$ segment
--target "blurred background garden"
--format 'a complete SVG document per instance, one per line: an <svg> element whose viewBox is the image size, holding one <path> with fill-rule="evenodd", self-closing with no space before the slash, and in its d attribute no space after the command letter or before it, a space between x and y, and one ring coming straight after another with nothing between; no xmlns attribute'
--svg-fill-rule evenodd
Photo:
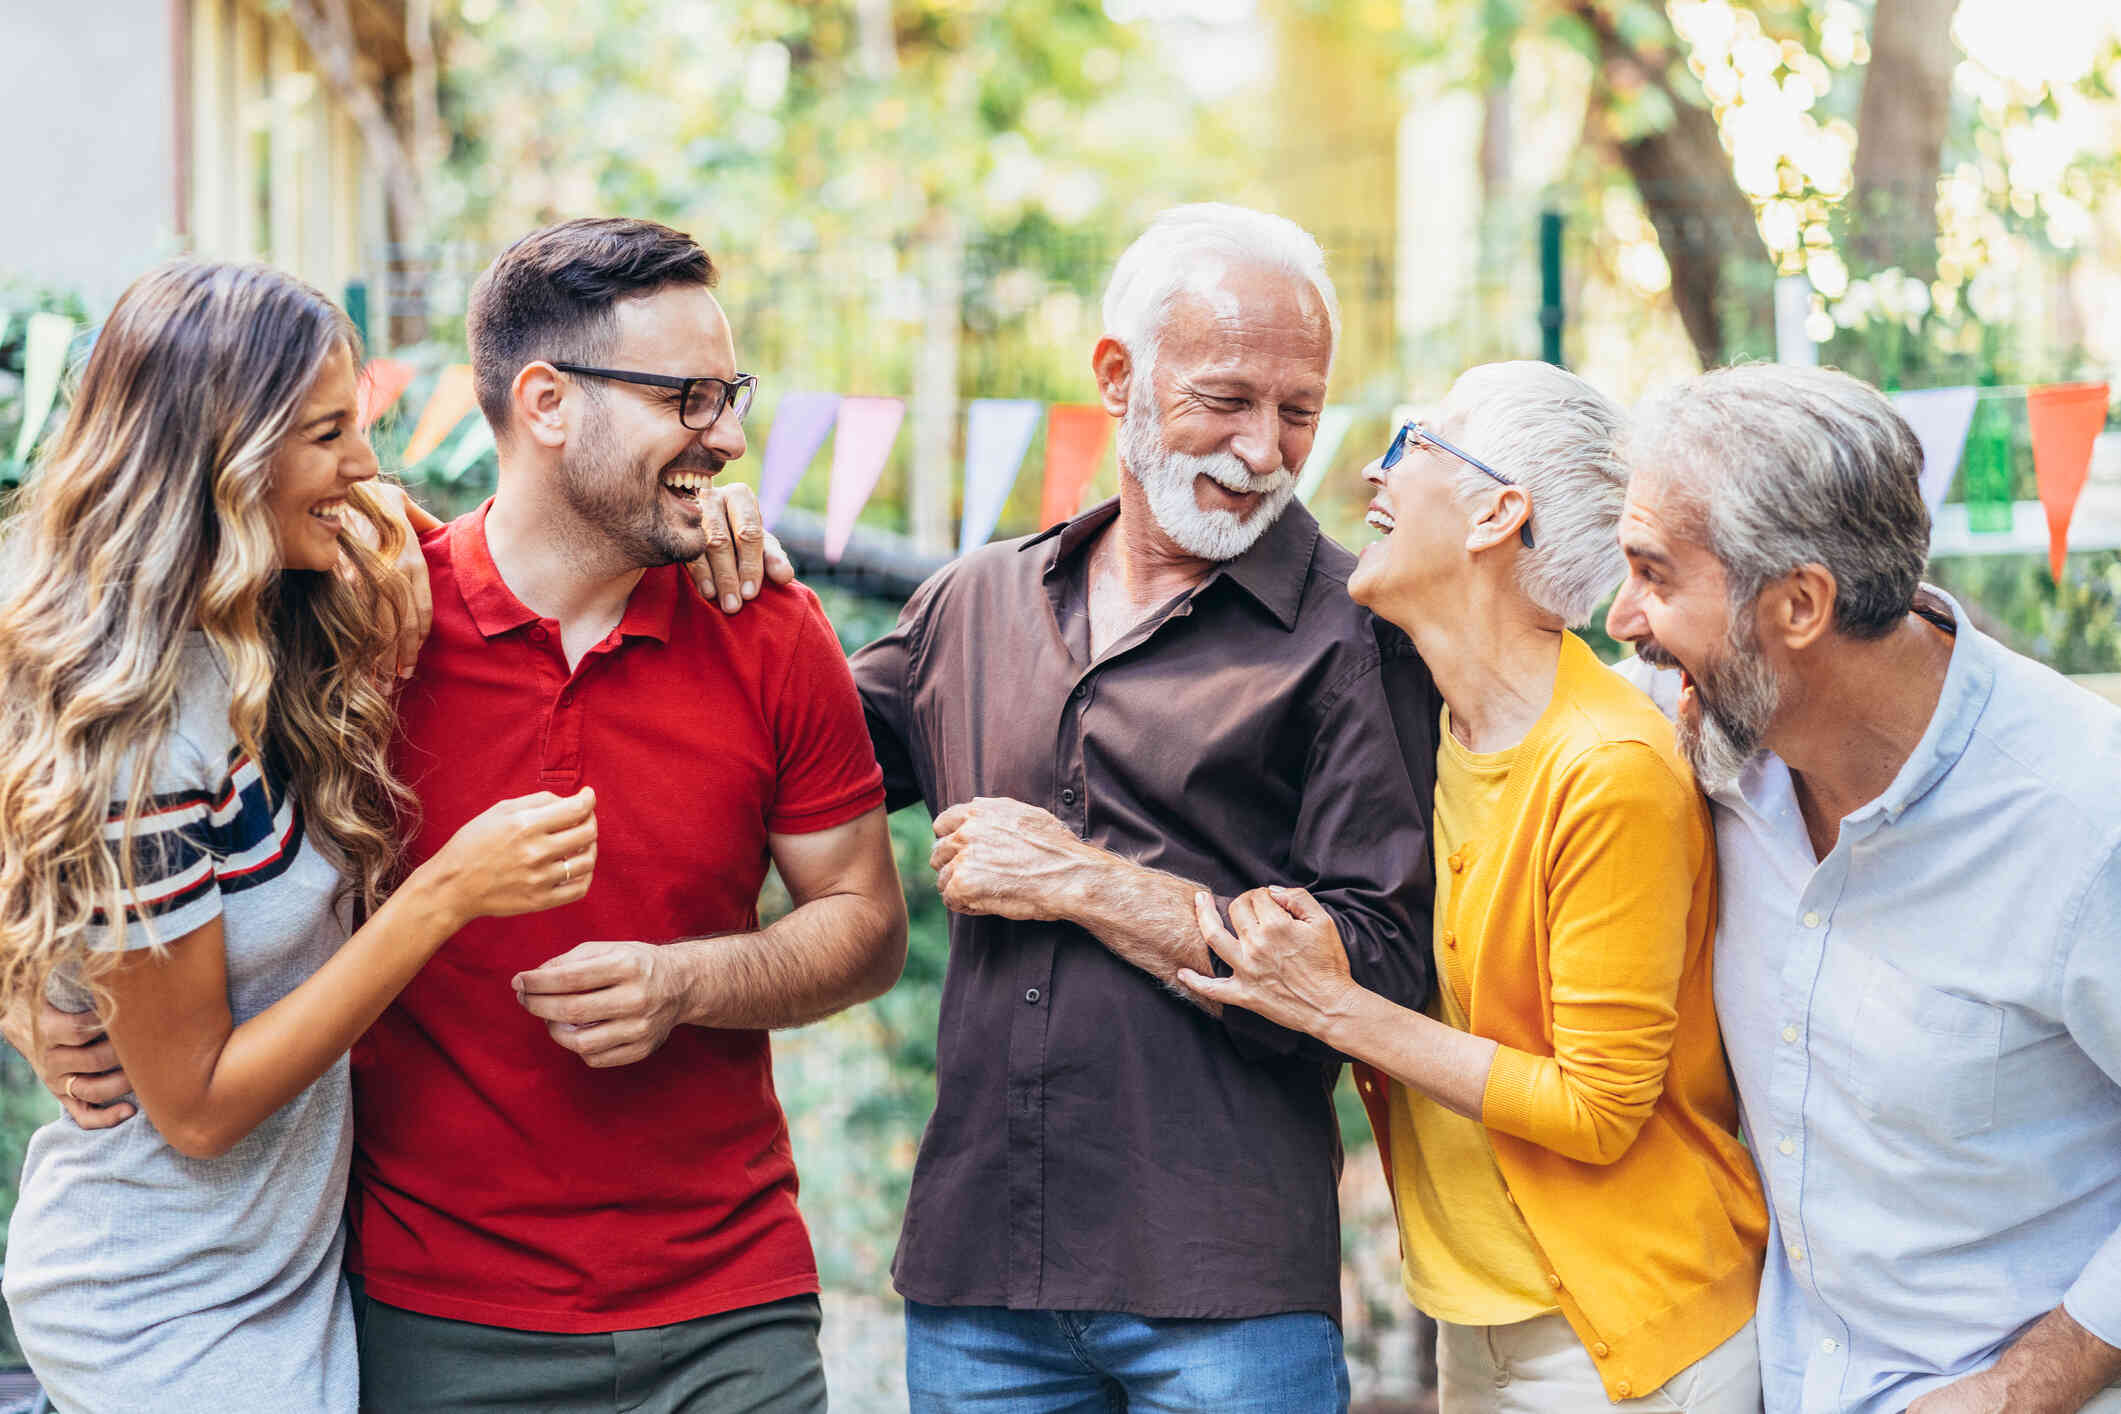
<svg viewBox="0 0 2121 1414"><path fill-rule="evenodd" d="M914 582L958 548L965 504L967 411L983 399L1085 404L1102 283L1118 253L1158 210L1183 200L1230 200L1287 214L1321 237L1346 311L1332 397L1343 433L1308 500L1332 532L1361 539L1358 471L1405 408L1439 400L1456 370L1491 358L1552 357L1627 401L1700 367L1739 358L1817 359L1904 393L1961 388L1932 572L2004 641L2110 690L2121 669L2121 431L2102 431L2084 464L2060 578L2049 561L2052 462L2036 464L2028 387L2109 382L2121 363L2121 6L2106 0L493 0L7 0L0 8L0 115L11 134L0 236L0 488L22 479L66 404L47 371L82 353L116 292L158 258L184 251L274 261L342 299L404 386L373 429L385 462L444 514L473 507L493 483L491 445L452 388L469 282L499 248L536 224L587 213L653 216L693 233L715 257L742 364L761 376L749 457L725 475L755 481L784 398L823 394L903 399L904 416L843 555L825 556L830 455L800 477L780 526L851 648L881 632ZM893 821L914 924L906 979L885 999L777 1041L778 1066L827 1290L827 1345L840 1409L903 1407L889 1262L912 1156L931 1098L945 921L927 875L927 821L908 811ZM1366 1124L1345 1106L1347 1335L1359 1403L1418 1408L1422 1361ZM55 1111L11 1054L0 1069L0 1205L8 1204L27 1132ZM993 533L1038 529L1049 449L1035 428ZM1074 498L1108 494L1117 474L1106 451Z"/></svg>

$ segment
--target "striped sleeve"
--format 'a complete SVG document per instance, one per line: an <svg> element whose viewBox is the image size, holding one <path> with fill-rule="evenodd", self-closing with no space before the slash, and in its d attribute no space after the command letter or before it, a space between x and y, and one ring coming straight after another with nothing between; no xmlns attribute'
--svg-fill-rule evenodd
<svg viewBox="0 0 2121 1414"><path fill-rule="evenodd" d="M213 780L204 769L165 769L157 772L158 791L147 799L129 834L124 819L125 799L113 801L105 828L105 843L118 865L125 919L125 948L134 949L176 940L218 917L222 908L212 821L217 797L225 793L225 783Z"/></svg>

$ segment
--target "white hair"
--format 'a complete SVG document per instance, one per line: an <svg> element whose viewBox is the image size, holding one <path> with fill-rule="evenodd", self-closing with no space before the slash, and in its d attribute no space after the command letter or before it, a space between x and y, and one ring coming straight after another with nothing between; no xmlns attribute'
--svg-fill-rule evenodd
<svg viewBox="0 0 2121 1414"><path fill-rule="evenodd" d="M1526 491L1535 546L1521 551L1517 564L1518 588L1537 606L1575 628L1589 621L1601 600L1624 578L1625 563L1616 538L1627 491L1623 410L1583 379L1550 363L1519 361L1478 366L1459 376L1446 404L1457 417L1460 445ZM1497 490L1497 483L1474 468L1461 465L1456 483L1461 499L1469 501Z"/></svg>
<svg viewBox="0 0 2121 1414"><path fill-rule="evenodd" d="M1281 270L1308 283L1323 303L1329 327L1329 356L1338 349L1341 324L1338 299L1317 240L1287 218L1229 204L1199 203L1167 209L1120 255L1102 300L1104 332L1127 348L1138 366L1154 366L1162 325L1176 296L1196 286L1204 272L1239 265L1259 265Z"/></svg>

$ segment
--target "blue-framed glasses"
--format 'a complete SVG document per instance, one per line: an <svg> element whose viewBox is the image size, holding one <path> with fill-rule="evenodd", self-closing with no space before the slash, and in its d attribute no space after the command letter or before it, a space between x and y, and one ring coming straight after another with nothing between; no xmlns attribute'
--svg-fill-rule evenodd
<svg viewBox="0 0 2121 1414"><path fill-rule="evenodd" d="M1481 461L1422 427L1418 422L1409 421L1401 426L1380 463L1382 469L1389 471L1401 461L1410 445L1424 445L1431 446L1466 463L1504 486L1519 486L1517 482L1503 475ZM1520 528L1521 541L1527 549L1535 545L1528 513Z"/></svg>

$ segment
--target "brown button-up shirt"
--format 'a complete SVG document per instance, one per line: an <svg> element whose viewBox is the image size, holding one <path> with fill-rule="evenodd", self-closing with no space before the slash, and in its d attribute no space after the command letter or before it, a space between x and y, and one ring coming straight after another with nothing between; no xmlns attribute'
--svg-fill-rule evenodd
<svg viewBox="0 0 2121 1414"><path fill-rule="evenodd" d="M922 799L933 813L976 796L1010 797L1045 808L1089 843L1230 897L1265 882L1307 887L1334 916L1358 982L1415 1008L1430 988L1428 829L1439 699L1409 641L1347 599L1352 558L1294 504L1255 545L1091 660L1086 548L1118 513L1111 501L1039 537L987 546L938 572L908 603L895 629L852 661L893 809ZM1125 1311L1155 1317L1236 1317L1339 1309L1338 1131L1330 1096L1340 1059L1327 1049L1237 1009L1213 1019L1073 925L953 916L938 1047L938 1101L921 1143L894 1272L901 1293L926 1304Z"/></svg>

